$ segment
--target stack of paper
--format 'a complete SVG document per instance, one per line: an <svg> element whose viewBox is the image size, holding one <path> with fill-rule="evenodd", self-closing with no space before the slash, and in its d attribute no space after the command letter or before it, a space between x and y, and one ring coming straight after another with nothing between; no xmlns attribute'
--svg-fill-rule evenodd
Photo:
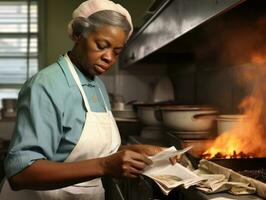
<svg viewBox="0 0 266 200"><path fill-rule="evenodd" d="M153 164L145 169L144 173L143 174L151 178L158 184L161 189L166 195L174 188L178 186L182 185L186 188L187 188L198 183L203 179L185 167L178 163L172 165L168 158L170 158L174 156L180 155L192 148L190 147L179 151L173 146L149 158L153 161Z"/></svg>

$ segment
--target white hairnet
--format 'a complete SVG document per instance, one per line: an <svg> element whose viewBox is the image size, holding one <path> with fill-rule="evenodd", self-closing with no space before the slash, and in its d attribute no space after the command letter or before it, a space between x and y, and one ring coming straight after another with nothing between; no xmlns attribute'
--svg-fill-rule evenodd
<svg viewBox="0 0 266 200"><path fill-rule="evenodd" d="M72 24L74 19L78 17L82 17L87 18L91 15L99 11L107 10L111 10L119 13L126 17L126 18L130 25L131 29L128 36L129 38L133 31L133 27L131 17L128 11L123 7L119 4L117 4L109 0L88 0L84 2L81 5L73 11L72 18L73 18L70 22L68 26L68 33L71 39L73 40L73 33Z"/></svg>

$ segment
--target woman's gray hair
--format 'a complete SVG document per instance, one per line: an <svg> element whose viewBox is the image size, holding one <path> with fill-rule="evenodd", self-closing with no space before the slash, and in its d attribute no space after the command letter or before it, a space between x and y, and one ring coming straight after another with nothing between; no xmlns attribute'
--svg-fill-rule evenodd
<svg viewBox="0 0 266 200"><path fill-rule="evenodd" d="M109 10L105 10L94 13L87 18L81 17L74 18L69 25L68 29L69 35L74 42L81 34L84 37L86 37L88 32L94 32L104 25L108 25L115 26L122 28L126 34L128 36L131 30L131 27L126 17L119 13L115 11Z"/></svg>

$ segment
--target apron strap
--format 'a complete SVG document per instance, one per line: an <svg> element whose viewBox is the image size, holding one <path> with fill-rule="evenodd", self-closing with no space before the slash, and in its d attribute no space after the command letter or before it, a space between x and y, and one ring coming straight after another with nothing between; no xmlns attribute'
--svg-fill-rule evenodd
<svg viewBox="0 0 266 200"><path fill-rule="evenodd" d="M67 62L68 66L69 69L79 89L83 98L83 99L87 112L90 111L91 111L86 95L83 89L79 78L75 69L74 68L74 67L68 55L67 56L67 52L64 56Z"/></svg>
<svg viewBox="0 0 266 200"><path fill-rule="evenodd" d="M102 91L100 87L98 87L99 89L100 94L103 100L104 106L106 110L107 113L108 111L108 107L104 97Z"/></svg>

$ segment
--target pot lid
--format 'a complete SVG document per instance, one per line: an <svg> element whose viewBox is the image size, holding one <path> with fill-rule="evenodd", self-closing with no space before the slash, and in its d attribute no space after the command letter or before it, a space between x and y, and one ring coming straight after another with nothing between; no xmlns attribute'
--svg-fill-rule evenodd
<svg viewBox="0 0 266 200"><path fill-rule="evenodd" d="M148 107L161 106L165 106L169 105L167 106L175 105L173 101L165 101L161 102L148 102L144 103L144 102L135 103L132 105L139 107Z"/></svg>
<svg viewBox="0 0 266 200"><path fill-rule="evenodd" d="M164 106L161 106L160 108L161 110L172 111L217 111L217 108L213 107L214 106L202 105L168 105Z"/></svg>
<svg viewBox="0 0 266 200"><path fill-rule="evenodd" d="M244 115L236 114L234 115L218 115L217 120L222 121L239 121L243 119L247 119L248 117Z"/></svg>
<svg viewBox="0 0 266 200"><path fill-rule="evenodd" d="M223 119L238 119L246 117L244 116L246 115L235 114L231 114L229 115L218 115L218 118Z"/></svg>

